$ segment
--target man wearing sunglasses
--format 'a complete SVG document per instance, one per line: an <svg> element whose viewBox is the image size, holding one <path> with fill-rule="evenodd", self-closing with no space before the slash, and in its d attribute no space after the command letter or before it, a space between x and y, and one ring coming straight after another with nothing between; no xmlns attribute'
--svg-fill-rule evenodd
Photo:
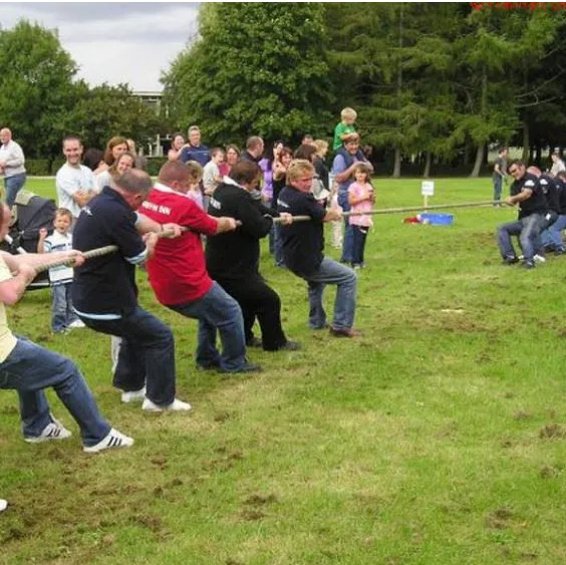
<svg viewBox="0 0 566 565"><path fill-rule="evenodd" d="M544 193L536 176L528 172L523 162L519 160L513 160L508 167L508 172L514 180L510 189L511 195L505 198L505 203L512 206L519 205L519 212L517 221L500 225L497 230L498 245L504 264L513 264L519 262L511 240L511 236L517 236L523 252L523 261L522 266L527 269L535 268L535 257L539 244L539 236L545 224L545 217L548 207Z"/></svg>

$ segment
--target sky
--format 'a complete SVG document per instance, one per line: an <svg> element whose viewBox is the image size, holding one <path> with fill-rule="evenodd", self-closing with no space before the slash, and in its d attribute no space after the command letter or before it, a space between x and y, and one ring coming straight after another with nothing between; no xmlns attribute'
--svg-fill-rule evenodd
<svg viewBox="0 0 566 565"><path fill-rule="evenodd" d="M111 85L127 82L134 91L160 91L162 87L158 80L162 71L167 71L170 63L185 47L189 39L196 35L199 2L75 2L71 3L33 2L0 2L0 25L2 29L11 29L21 18L49 29L57 29L61 46L68 52L79 67L77 77L86 80L92 87L106 82Z"/></svg>

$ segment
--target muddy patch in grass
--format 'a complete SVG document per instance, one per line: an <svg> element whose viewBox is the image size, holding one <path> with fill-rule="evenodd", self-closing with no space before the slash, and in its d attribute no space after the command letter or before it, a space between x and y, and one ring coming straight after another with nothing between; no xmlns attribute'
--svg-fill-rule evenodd
<svg viewBox="0 0 566 565"><path fill-rule="evenodd" d="M485 523L488 528L495 529L504 529L510 527L513 516L512 511L508 508L504 507L495 510L489 514L486 518Z"/></svg>
<svg viewBox="0 0 566 565"><path fill-rule="evenodd" d="M539 437L542 439L562 439L566 437L566 429L562 426L558 424L548 424L543 427L539 432Z"/></svg>

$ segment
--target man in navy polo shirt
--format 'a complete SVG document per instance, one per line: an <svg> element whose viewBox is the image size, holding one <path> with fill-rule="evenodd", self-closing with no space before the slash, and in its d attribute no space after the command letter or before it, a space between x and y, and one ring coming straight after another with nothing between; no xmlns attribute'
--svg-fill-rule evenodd
<svg viewBox="0 0 566 565"><path fill-rule="evenodd" d="M76 249L83 251L116 244L118 252L94 258L75 270L72 296L75 311L87 326L102 333L118 336L123 339L114 376L114 385L125 392L136 393L142 398L145 393L142 409L151 411L174 410L190 410L191 405L175 398L175 364L173 335L168 326L138 305L135 277L135 266L144 262L152 253L160 233L166 232L175 237L180 235L182 229L176 224L162 225L136 212L152 187L152 181L147 173L135 169L125 173L116 180L114 187L107 187L84 208L78 219L73 236Z"/></svg>
<svg viewBox="0 0 566 565"><path fill-rule="evenodd" d="M305 222L294 222L290 225L283 226L281 232L283 254L285 266L308 283L308 292L310 309L309 322L310 329L322 329L327 327L325 311L323 307L323 291L326 284L335 284L337 288L333 320L330 329L331 335L338 337L356 337L361 333L353 328L356 300L357 279L353 270L329 258L324 256L323 222L333 221L342 219L341 210L327 210L316 201L310 190L315 171L310 161L298 159L293 161L287 170L288 185L281 192L278 199L278 211L289 213L294 216L299 215L308 215L311 219Z"/></svg>
<svg viewBox="0 0 566 565"><path fill-rule="evenodd" d="M185 163L189 161L196 161L203 167L207 164L210 159L209 147L201 144L201 132L199 127L195 125L188 128L188 145L186 145L182 148L178 158L181 162Z"/></svg>

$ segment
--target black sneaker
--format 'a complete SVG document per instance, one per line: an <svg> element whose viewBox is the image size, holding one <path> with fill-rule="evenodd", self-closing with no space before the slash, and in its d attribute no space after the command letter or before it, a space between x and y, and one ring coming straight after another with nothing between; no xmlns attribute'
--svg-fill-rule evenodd
<svg viewBox="0 0 566 565"><path fill-rule="evenodd" d="M221 373L229 374L234 373L243 373L262 372L263 370L260 365L247 362L241 367L235 370L231 370L219 369Z"/></svg>
<svg viewBox="0 0 566 565"><path fill-rule="evenodd" d="M255 348L261 348L263 345L262 340L254 336L246 342L246 346L248 347Z"/></svg>
<svg viewBox="0 0 566 565"><path fill-rule="evenodd" d="M300 343L293 341L287 341L284 345L280 346L277 350L281 350L294 351L300 350L302 348Z"/></svg>
<svg viewBox="0 0 566 565"><path fill-rule="evenodd" d="M503 259L503 264L506 265L511 265L515 264L519 262L519 259L515 256L508 256Z"/></svg>
<svg viewBox="0 0 566 565"><path fill-rule="evenodd" d="M534 269L535 267L535 262L531 260L526 260L521 264L522 268L527 269Z"/></svg>

